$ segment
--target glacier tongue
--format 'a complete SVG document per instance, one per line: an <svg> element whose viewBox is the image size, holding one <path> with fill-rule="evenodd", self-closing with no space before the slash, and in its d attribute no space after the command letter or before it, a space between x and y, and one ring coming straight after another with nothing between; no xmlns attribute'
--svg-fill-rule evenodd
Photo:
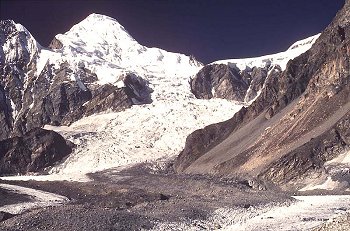
<svg viewBox="0 0 350 231"><path fill-rule="evenodd" d="M171 101L163 100L145 105L136 105L131 108L121 112L95 115L81 119L69 127L59 127L47 126L44 128L56 130L69 139L79 145L74 153L70 155L66 161L52 169L50 178L55 177L59 179L77 179L83 179L83 175L87 173L99 171L110 168L120 167L124 167L130 164L165 159L174 157L183 149L186 138L193 131L204 126L230 118L241 106L225 100L214 99L207 101L195 99L185 101L175 98Z"/></svg>

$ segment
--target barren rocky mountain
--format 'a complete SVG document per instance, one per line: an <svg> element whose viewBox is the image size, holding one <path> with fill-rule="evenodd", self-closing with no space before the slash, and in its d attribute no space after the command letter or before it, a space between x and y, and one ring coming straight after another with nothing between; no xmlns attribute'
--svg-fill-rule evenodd
<svg viewBox="0 0 350 231"><path fill-rule="evenodd" d="M286 186L300 188L308 183L315 176L325 179L331 174L325 170L324 163L349 150L350 112L350 4L348 0L344 7L336 16L333 21L322 33L310 50L288 62L286 70L279 74L267 79L266 84L260 95L250 106L242 108L235 116L227 121L209 126L193 133L187 138L186 146L177 159L175 165L176 171L180 173L197 173L212 174L220 176L231 176L238 175L250 178L257 178ZM332 179L342 185L344 179Z"/></svg>

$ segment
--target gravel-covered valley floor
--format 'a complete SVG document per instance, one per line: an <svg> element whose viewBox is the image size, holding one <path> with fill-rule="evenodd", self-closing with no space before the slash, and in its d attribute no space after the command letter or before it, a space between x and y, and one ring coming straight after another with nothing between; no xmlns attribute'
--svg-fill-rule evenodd
<svg viewBox="0 0 350 231"><path fill-rule="evenodd" d="M214 218L212 214L216 214L218 209L227 208L238 210L251 210L266 205L272 206L282 203L291 203L290 197L282 192L261 191L253 189L244 181L218 179L204 176L196 176L176 175L170 170L163 170L159 171L155 165L141 164L126 170L119 171L112 169L90 175L93 181L87 182L78 182L58 181L54 182L36 181L9 181L1 183L14 184L50 192L67 197L70 201L63 205L34 209L0 223L0 230L127 230L154 229L177 230L180 226L175 228L174 224L181 224L182 228L205 229L220 228L225 217Z"/></svg>
<svg viewBox="0 0 350 231"><path fill-rule="evenodd" d="M140 164L124 170L112 169L89 175L92 181L86 182L53 181L49 182L41 181L4 181L0 183L13 184L58 194L67 197L70 201L61 205L33 209L0 223L0 230L159 230L259 230L275 230L271 224L279 224L283 216L289 216L287 211L292 211L295 220L300 222L296 229L288 230L305 230L301 227L313 228L331 219L335 215L341 215L350 209L350 197L345 195L341 201L334 197L332 203L325 203L327 213L322 216L313 212L313 203L319 207L323 202L312 197L306 197L314 200L311 204L310 201L303 202L292 198L290 194L276 190L261 190L251 187L249 182L244 180L222 179L207 176L189 175L177 175L173 173L170 166L163 166L148 164Z"/></svg>

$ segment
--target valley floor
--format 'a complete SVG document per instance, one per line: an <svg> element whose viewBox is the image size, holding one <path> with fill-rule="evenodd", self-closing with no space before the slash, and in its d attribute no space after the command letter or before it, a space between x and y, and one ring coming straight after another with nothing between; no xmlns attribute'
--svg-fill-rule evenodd
<svg viewBox="0 0 350 231"><path fill-rule="evenodd" d="M147 163L134 166L125 170L111 169L88 175L93 181L83 182L55 181L2 181L0 186L9 190L14 190L19 193L29 195L36 206L32 207L23 213L0 223L0 230L213 230L217 229L224 230L308 230L316 227L324 223L333 223L336 216L345 216L350 209L350 195L330 195L326 196L316 195L291 197L288 193L268 190L261 191L251 188L245 180L220 179L208 176L190 175L177 175L173 173L171 165L166 163L160 164ZM0 210L9 212L20 213L20 210L10 210L8 205L4 205ZM29 202L20 201L12 207L18 208L20 204L24 205Z"/></svg>

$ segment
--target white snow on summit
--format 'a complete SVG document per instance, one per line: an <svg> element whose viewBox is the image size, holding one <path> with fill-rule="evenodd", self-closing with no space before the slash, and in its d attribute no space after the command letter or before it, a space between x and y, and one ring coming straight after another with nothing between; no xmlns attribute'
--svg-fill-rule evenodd
<svg viewBox="0 0 350 231"><path fill-rule="evenodd" d="M233 59L221 60L213 62L213 64L226 64L231 66L235 66L242 70L246 69L246 67L264 67L268 64L274 65L278 65L284 70L289 60L291 60L305 52L311 48L311 47L320 35L318 34L296 42L289 47L287 51L282 52L274 54L258 57L238 59Z"/></svg>
<svg viewBox="0 0 350 231"><path fill-rule="evenodd" d="M12 21L11 22L15 25L16 31L11 37L4 41L4 44L2 45L3 51L4 59L6 63L12 63L20 59L24 59L30 62L34 57L40 50L41 48L40 44L36 41L29 31L23 26ZM1 56L0 59L2 59Z"/></svg>
<svg viewBox="0 0 350 231"><path fill-rule="evenodd" d="M96 14L91 14L81 22L73 26L69 31L64 34L58 34L55 38L62 43L63 47L52 51L44 51L38 61L42 67L48 62L51 64L57 64L67 61L76 72L81 65L85 67L97 75L100 84L110 83L114 84L119 81L118 77L126 72L132 72L142 76L170 76L175 79L178 76L189 76L195 74L203 65L186 55L169 52L158 48L149 48L140 44L114 19L107 16ZM37 72L41 72L40 67Z"/></svg>

